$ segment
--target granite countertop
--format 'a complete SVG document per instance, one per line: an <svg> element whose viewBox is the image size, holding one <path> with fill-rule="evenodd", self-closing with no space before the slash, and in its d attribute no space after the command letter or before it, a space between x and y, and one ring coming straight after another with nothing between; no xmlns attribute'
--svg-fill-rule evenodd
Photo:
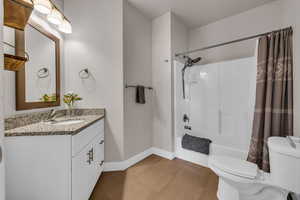
<svg viewBox="0 0 300 200"><path fill-rule="evenodd" d="M88 127L98 121L104 118L105 114L100 112L97 113L89 113L82 115L64 116L56 118L57 122L61 121L70 120L83 120L83 122L76 123L74 124L64 125L56 124L52 124L48 122L41 121L33 123L29 123L26 125L5 130L5 137L28 136L36 136L59 135L75 135L84 129Z"/></svg>

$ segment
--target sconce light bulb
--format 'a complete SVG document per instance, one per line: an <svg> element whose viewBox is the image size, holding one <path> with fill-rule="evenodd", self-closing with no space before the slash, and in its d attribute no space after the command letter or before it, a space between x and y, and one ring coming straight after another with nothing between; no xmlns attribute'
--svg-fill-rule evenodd
<svg viewBox="0 0 300 200"><path fill-rule="evenodd" d="M52 9L52 5L50 1L48 0L35 0L33 1L34 3L34 9L41 13L45 14L49 14L50 13Z"/></svg>
<svg viewBox="0 0 300 200"><path fill-rule="evenodd" d="M72 33L72 27L69 21L65 19L63 21L59 26L59 30L63 32L68 34Z"/></svg>
<svg viewBox="0 0 300 200"><path fill-rule="evenodd" d="M51 12L49 13L51 14L48 14L47 18L49 22L51 22L53 24L58 25L62 24L64 19L63 20L63 16L57 9L53 8Z"/></svg>

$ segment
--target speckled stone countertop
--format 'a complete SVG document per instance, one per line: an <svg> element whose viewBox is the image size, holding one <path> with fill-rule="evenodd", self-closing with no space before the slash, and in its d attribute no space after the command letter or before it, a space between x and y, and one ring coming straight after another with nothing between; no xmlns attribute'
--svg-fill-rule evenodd
<svg viewBox="0 0 300 200"><path fill-rule="evenodd" d="M45 117L50 112L44 113L44 112L24 114L16 116L11 117L5 120L5 137L30 136L37 136L60 135L75 135L84 129L88 127L94 123L104 118L105 114L104 109L75 109L72 115L67 115L65 110L56 111L61 117L56 118L57 122L61 121L70 120L83 120L83 122L72 124L66 125L52 124L44 121Z"/></svg>

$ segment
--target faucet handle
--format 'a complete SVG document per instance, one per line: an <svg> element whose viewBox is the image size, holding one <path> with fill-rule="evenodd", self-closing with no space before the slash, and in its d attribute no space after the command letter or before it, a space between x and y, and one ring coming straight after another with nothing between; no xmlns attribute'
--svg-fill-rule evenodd
<svg viewBox="0 0 300 200"><path fill-rule="evenodd" d="M187 114L184 114L183 118L183 122L189 122L190 120Z"/></svg>

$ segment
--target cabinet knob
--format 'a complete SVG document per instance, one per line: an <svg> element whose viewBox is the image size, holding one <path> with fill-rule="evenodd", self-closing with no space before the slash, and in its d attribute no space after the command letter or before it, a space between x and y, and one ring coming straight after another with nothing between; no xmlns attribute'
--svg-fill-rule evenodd
<svg viewBox="0 0 300 200"><path fill-rule="evenodd" d="M104 140L100 140L102 141L98 144L104 144Z"/></svg>
<svg viewBox="0 0 300 200"><path fill-rule="evenodd" d="M94 152L93 147L90 151L90 156L92 162L94 159Z"/></svg>
<svg viewBox="0 0 300 200"><path fill-rule="evenodd" d="M92 163L90 162L94 160L94 153L93 148L90 150L89 151L87 154L88 158L87 162L90 164Z"/></svg>

